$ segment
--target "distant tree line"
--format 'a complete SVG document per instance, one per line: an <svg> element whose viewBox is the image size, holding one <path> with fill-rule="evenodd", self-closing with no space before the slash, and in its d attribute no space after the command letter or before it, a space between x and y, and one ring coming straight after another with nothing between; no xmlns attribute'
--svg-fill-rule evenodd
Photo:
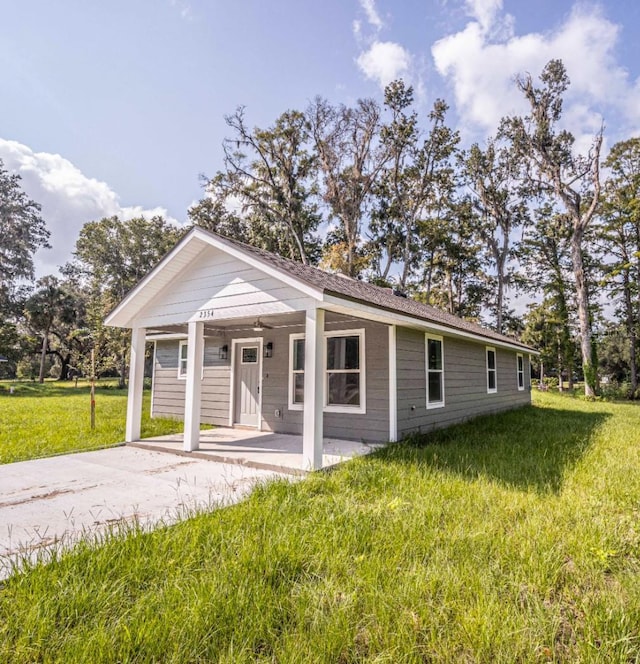
<svg viewBox="0 0 640 664"><path fill-rule="evenodd" d="M538 81L527 75L515 81L530 109L524 116L504 117L486 142L462 148L458 131L448 125L446 101L436 100L428 114L418 113L413 89L400 79L387 86L382 102L367 98L347 107L317 97L306 110L286 110L267 128L250 127L243 107L225 118L230 133L223 146L223 170L203 179L205 196L187 212L191 223L301 262L405 291L410 297L517 337L541 349L540 370L570 382L584 378L586 395L595 395L600 375L623 385L628 397L638 398L638 340L640 326L640 137L615 144L604 161L601 154L603 130L597 131L587 155L576 155L573 134L562 124L563 98L570 83L561 60L548 62ZM37 204L21 191L19 177L4 170L0 161L0 354L7 358L3 371L42 379L49 373L63 378L87 372L89 351L94 348L100 375L117 375L124 384L128 351L128 333L103 326L104 317L185 232L160 217L123 221L115 217L85 223L76 242L73 260L61 268L62 277L47 276L33 283L33 252L47 245L48 233ZM527 296L534 303L519 317L512 307L514 295Z"/></svg>

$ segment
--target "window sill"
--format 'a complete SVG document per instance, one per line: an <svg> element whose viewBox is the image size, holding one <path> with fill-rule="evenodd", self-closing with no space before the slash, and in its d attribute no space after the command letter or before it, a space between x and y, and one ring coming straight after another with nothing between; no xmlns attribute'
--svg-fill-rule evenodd
<svg viewBox="0 0 640 664"><path fill-rule="evenodd" d="M445 406L445 403L446 402L443 401L439 402L427 403L426 406L427 410L442 408Z"/></svg>
<svg viewBox="0 0 640 664"><path fill-rule="evenodd" d="M323 413L331 413L354 414L366 414L366 408L361 406L335 405L323 406ZM288 411L303 411L305 407L301 404L288 404Z"/></svg>
<svg viewBox="0 0 640 664"><path fill-rule="evenodd" d="M362 406L336 405L325 405L322 412L329 413L335 413L358 414L366 414L366 408Z"/></svg>

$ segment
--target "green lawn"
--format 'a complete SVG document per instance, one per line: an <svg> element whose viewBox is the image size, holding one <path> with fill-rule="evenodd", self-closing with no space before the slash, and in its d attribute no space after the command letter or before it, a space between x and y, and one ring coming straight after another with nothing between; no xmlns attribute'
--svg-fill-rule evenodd
<svg viewBox="0 0 640 664"><path fill-rule="evenodd" d="M83 381L77 388L71 383L46 382L42 385L29 382L0 382L0 464L70 452L101 448L120 443L124 440L127 396L126 390L117 389L113 381L103 381L96 390L96 428L92 431L90 427L90 387ZM143 408L142 437L166 434L181 430L182 424L172 420L150 418L150 392L145 390ZM15 391L11 395L10 386Z"/></svg>
<svg viewBox="0 0 640 664"><path fill-rule="evenodd" d="M278 482L260 488L244 503L149 533L134 532L109 539L103 546L83 545L46 566L36 566L10 578L0 592L0 662L331 662L640 662L640 407L634 404L594 403L553 394L536 394L534 407L473 422L388 448L373 456L355 460L330 473L318 473L299 483Z"/></svg>

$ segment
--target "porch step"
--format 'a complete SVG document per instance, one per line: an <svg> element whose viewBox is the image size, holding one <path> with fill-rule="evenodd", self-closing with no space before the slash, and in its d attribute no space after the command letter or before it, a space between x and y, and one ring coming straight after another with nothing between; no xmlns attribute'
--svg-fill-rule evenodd
<svg viewBox="0 0 640 664"><path fill-rule="evenodd" d="M296 476L306 476L308 472L301 469L296 469L282 465L259 462L233 457L228 457L215 453L199 451L197 450L190 452L178 449L170 449L158 446L153 444L137 441L126 443L126 445L132 447L162 453L172 454L178 456L202 459L214 462L230 464L271 471Z"/></svg>

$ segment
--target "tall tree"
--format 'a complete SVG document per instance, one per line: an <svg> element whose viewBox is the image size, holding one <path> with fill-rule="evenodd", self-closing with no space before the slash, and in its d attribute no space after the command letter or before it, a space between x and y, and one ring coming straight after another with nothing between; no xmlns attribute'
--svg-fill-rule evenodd
<svg viewBox="0 0 640 664"><path fill-rule="evenodd" d="M477 231L484 242L492 265L495 271L495 296L491 303L495 316L495 330L503 333L503 320L506 308L506 288L510 284L512 273L510 262L513 257L512 234L518 227L528 224L527 189L521 184L520 171L521 155L508 144L499 144L495 138L489 138L485 151L476 143L462 158L464 177L473 194L473 199L480 216L480 221Z"/></svg>
<svg viewBox="0 0 640 664"><path fill-rule="evenodd" d="M379 144L381 111L379 105L372 99L359 100L353 108L343 105L336 107L318 96L306 113L311 128L322 184L321 193L332 214L339 222L339 229L333 236L344 254L339 262L340 270L352 277L357 277L364 263L358 258L361 251L363 217L375 183L387 159L386 150Z"/></svg>
<svg viewBox="0 0 640 664"><path fill-rule="evenodd" d="M73 324L78 322L78 313L77 302L57 277L51 275L38 279L35 292L30 296L25 305L25 311L29 325L42 339L40 355L39 382L44 383L45 364L47 355L50 351L50 336L54 333L60 342L68 335L65 331ZM55 352L61 360L61 378L66 379L66 366L68 366L68 358L64 357L58 348Z"/></svg>
<svg viewBox="0 0 640 664"><path fill-rule="evenodd" d="M566 370L570 390L573 386L573 377L575 365L575 342L573 333L575 313L571 293L575 291L572 277L571 246L572 227L570 219L564 214L560 214L550 205L544 205L535 212L535 222L528 227L518 248L517 255L523 274L520 279L520 285L526 291L533 294L542 294L554 323L554 332L557 338L554 342L559 379ZM563 389L562 378L559 383L559 390Z"/></svg>
<svg viewBox="0 0 640 664"><path fill-rule="evenodd" d="M530 112L525 117L504 118L501 127L501 134L511 140L515 148L525 161L525 175L528 183L538 194L550 197L562 205L572 225L571 250L580 332L582 361L585 378L585 395L594 396L597 382L597 368L593 362L592 329L590 317L589 292L583 257L583 248L585 233L596 212L601 190L599 164L603 133L602 128L596 135L587 156L577 156L573 154L574 137L570 132L559 127L562 116L563 97L569 85L569 80L563 63L559 60L551 60L545 67L540 77L541 87L536 87L530 74L517 78L517 86L529 102Z"/></svg>
<svg viewBox="0 0 640 664"><path fill-rule="evenodd" d="M422 279L415 284L416 295L420 300L467 319L478 321L483 304L487 301L489 293L489 283L486 276L485 258L482 251L482 243L477 231L479 220L469 197L464 197L459 200L453 200L445 213L440 219L433 219L422 225L423 241L425 252L422 264Z"/></svg>
<svg viewBox="0 0 640 664"><path fill-rule="evenodd" d="M605 183L600 213L603 221L602 233L600 237L606 283L617 307L617 313L621 317L628 342L630 381L629 397L634 398L638 396L638 337L640 333L640 137L614 144L604 164L611 172Z"/></svg>
<svg viewBox="0 0 640 664"><path fill-rule="evenodd" d="M249 244L253 241L249 221L235 210L233 205L235 201L233 188L230 184L228 174L224 171L218 171L214 177L207 179L203 175L205 195L199 202L188 209L188 215L191 222L216 233Z"/></svg>
<svg viewBox="0 0 640 664"><path fill-rule="evenodd" d="M33 254L40 248L48 247L49 233L42 218L40 205L29 198L21 188L19 175L10 173L4 169L4 163L0 158L0 328L8 327L0 336L0 354L11 355L10 340L15 340L15 318L20 314L23 299L20 287L21 280L31 280L34 276Z"/></svg>
<svg viewBox="0 0 640 664"><path fill-rule="evenodd" d="M98 371L115 370L118 374L121 387L125 385L129 339L127 332L116 328L105 328L103 319L137 282L143 278L177 242L182 232L162 218L156 216L151 219L139 218L123 221L115 217L89 222L83 226L75 246L74 260L63 269L64 273L84 288L88 294L87 314L88 326L98 353Z"/></svg>
<svg viewBox="0 0 640 664"><path fill-rule="evenodd" d="M226 172L226 194L235 196L249 222L252 243L258 245L268 242L276 245L263 247L275 250L308 265L317 251L317 241L313 234L319 224L320 218L314 194L315 154L310 149L310 124L305 115L298 111L287 111L279 116L273 126L265 129L247 127L243 108L238 108L235 113L226 117L226 122L233 134L223 143Z"/></svg>
<svg viewBox="0 0 640 664"><path fill-rule="evenodd" d="M521 335L521 340L537 348L540 352L539 357L534 360L540 371L540 380L544 378L545 372L557 373L559 379L562 374L562 358L566 352L565 343L563 337L565 326L565 322L562 315L558 309L558 303L550 297L544 297L542 302L530 305L524 317L524 329Z"/></svg>
<svg viewBox="0 0 640 664"><path fill-rule="evenodd" d="M381 126L381 144L387 154L387 160L374 185L375 202L369 230L372 236L372 244L384 258L384 265L380 265L380 277L386 280L393 265L397 268L400 288L405 289L413 272L418 269L424 256L423 240L430 238L427 229L436 219L441 224L456 184L451 160L459 141L459 134L446 126L445 119L448 108L444 101L437 99L428 117L431 124L426 136L422 134L417 113L411 109L413 102L413 88L398 79L385 88L385 105L391 113L391 120Z"/></svg>
<svg viewBox="0 0 640 664"><path fill-rule="evenodd" d="M0 158L0 287L5 291L14 285L17 279L32 279L34 274L33 254L40 248L49 247L48 243L49 233L42 218L40 205L27 197L20 185L20 174L12 174L5 170L3 162Z"/></svg>

